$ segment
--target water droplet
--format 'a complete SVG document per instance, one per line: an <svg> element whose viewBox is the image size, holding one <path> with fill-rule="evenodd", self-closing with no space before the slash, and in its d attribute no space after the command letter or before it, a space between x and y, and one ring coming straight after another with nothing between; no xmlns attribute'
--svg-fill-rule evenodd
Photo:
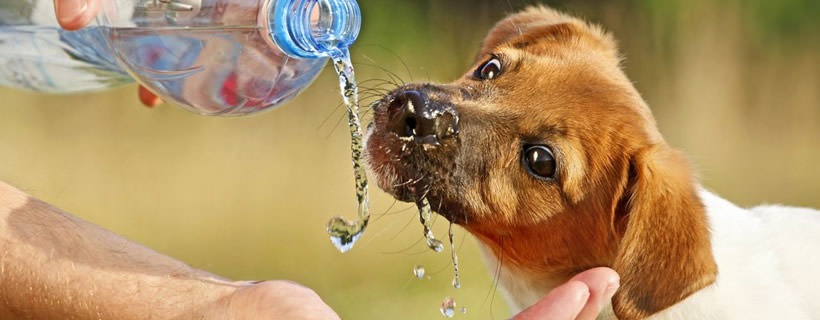
<svg viewBox="0 0 820 320"><path fill-rule="evenodd" d="M442 303L442 304L440 308L441 313L446 317L451 318L455 315L456 301L451 297L446 297Z"/></svg>
<svg viewBox="0 0 820 320"><path fill-rule="evenodd" d="M351 136L351 154L353 165L358 214L358 221L349 221L341 217L334 217L328 222L327 227L331 242L342 252L350 250L366 228L370 217L369 208L368 184L365 170L362 164L362 155L363 151L361 122L359 115L358 91L350 55L346 49L333 56L333 63L339 78L339 83L344 102L347 107L349 128Z"/></svg>
<svg viewBox="0 0 820 320"><path fill-rule="evenodd" d="M419 210L419 219L423 226L424 235L426 239L426 243L428 247L436 252L441 252L443 249L443 243L439 240L435 239L435 237L431 229L431 209L428 200L423 197L419 200L417 200L417 206Z"/></svg>
<svg viewBox="0 0 820 320"><path fill-rule="evenodd" d="M461 313L464 314L468 313L467 312L467 308L466 307L462 307L461 309Z"/></svg>
<svg viewBox="0 0 820 320"><path fill-rule="evenodd" d="M366 220L362 226L360 222L352 222L347 220L342 217L334 217L327 223L327 231L330 236L331 242L336 246L339 251L343 253L350 250L363 233L366 228Z"/></svg>
<svg viewBox="0 0 820 320"><path fill-rule="evenodd" d="M428 238L427 241L427 245L428 247L436 252L441 252L443 249L443 244L440 240L436 239L432 239Z"/></svg>
<svg viewBox="0 0 820 320"><path fill-rule="evenodd" d="M423 266L419 265L415 265L413 269L413 273L417 279L421 279L423 278L425 274L425 270Z"/></svg>
<svg viewBox="0 0 820 320"><path fill-rule="evenodd" d="M448 232L449 244L450 242L451 255L454 271L454 277L452 282L453 288L460 288L461 286L460 278L459 273L459 266L458 259L454 242L453 223L450 223Z"/></svg>

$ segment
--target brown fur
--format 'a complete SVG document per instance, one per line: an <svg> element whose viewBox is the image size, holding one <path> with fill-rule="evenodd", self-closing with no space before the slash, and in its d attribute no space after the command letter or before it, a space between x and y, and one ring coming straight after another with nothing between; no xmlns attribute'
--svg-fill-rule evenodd
<svg viewBox="0 0 820 320"><path fill-rule="evenodd" d="M433 103L449 103L458 109L461 131L457 140L429 151L400 141L382 130L387 120L382 111L387 100L377 104L372 136L367 142L367 158L380 186L403 200L411 200L408 181L424 180L428 198L440 214L465 227L510 267L534 275L536 282L560 283L589 267L610 266L620 273L623 285L613 299L613 309L620 319L640 319L667 308L714 281L717 271L712 254L704 210L697 195L689 164L680 154L668 147L658 131L648 107L620 69L615 41L598 27L543 7L533 7L500 21L484 41L475 67L459 80L447 85L415 84L395 90L424 90ZM558 176L549 182L531 177L521 166L521 148L528 144L550 145L558 162ZM478 81L472 77L473 70L492 55L502 58L502 72L493 80Z"/></svg>

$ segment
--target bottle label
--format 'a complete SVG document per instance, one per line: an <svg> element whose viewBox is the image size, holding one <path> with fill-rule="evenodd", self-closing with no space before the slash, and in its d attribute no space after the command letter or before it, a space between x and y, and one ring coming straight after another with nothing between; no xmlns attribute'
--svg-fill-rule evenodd
<svg viewBox="0 0 820 320"><path fill-rule="evenodd" d="M14 27L12 31L11 27L0 27L0 51L9 54L0 56L0 84L5 86L20 87L26 89L37 91L49 91L54 88L54 83L44 68L43 60L47 57L39 55L38 47L42 46L42 43L38 46L38 37L34 36L33 32L25 32L34 30L20 30L22 27Z"/></svg>
<svg viewBox="0 0 820 320"><path fill-rule="evenodd" d="M98 27L88 27L79 31L70 32L51 26L0 26L0 85L44 92L73 92L95 90L132 82L131 78L119 67L105 46L103 30Z"/></svg>

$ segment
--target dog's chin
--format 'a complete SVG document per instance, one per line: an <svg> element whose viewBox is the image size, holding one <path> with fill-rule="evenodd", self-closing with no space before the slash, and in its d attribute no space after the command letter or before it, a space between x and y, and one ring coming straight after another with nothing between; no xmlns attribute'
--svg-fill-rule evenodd
<svg viewBox="0 0 820 320"><path fill-rule="evenodd" d="M400 201L409 202L415 202L417 197L416 190L422 186L420 177L424 174L420 172L412 173L402 152L403 143L396 135L379 133L372 122L368 127L364 137L364 157L368 174L380 188Z"/></svg>
<svg viewBox="0 0 820 320"><path fill-rule="evenodd" d="M399 201L417 203L423 198L427 200L433 211L444 217L449 221L460 224L467 220L462 206L457 199L451 199L450 195L455 194L444 188L449 184L440 181L445 170L436 165L429 153L433 150L428 146L406 141L393 134L381 132L372 122L367 128L364 139L364 155L369 176L374 180L379 187Z"/></svg>

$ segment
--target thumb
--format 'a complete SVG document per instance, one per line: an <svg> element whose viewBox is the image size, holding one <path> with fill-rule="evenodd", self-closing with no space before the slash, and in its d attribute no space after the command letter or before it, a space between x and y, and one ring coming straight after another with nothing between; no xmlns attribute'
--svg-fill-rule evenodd
<svg viewBox="0 0 820 320"><path fill-rule="evenodd" d="M163 102L161 98L156 95L140 84L138 91L138 96L141 103L150 108L157 106Z"/></svg>
<svg viewBox="0 0 820 320"><path fill-rule="evenodd" d="M541 300L516 316L513 320L526 320L531 319L548 320L595 319L603 307L610 303L612 297L619 285L619 275L613 270L604 266L587 270L576 275L566 283L552 290Z"/></svg>
<svg viewBox="0 0 820 320"><path fill-rule="evenodd" d="M101 0L54 0L54 4L55 14L61 27L67 30L77 30L87 25L90 21L94 19L101 7Z"/></svg>
<svg viewBox="0 0 820 320"><path fill-rule="evenodd" d="M576 318L586 304L590 296L590 288L584 283L580 281L572 280L552 290L536 304L526 309L510 320L572 320Z"/></svg>

